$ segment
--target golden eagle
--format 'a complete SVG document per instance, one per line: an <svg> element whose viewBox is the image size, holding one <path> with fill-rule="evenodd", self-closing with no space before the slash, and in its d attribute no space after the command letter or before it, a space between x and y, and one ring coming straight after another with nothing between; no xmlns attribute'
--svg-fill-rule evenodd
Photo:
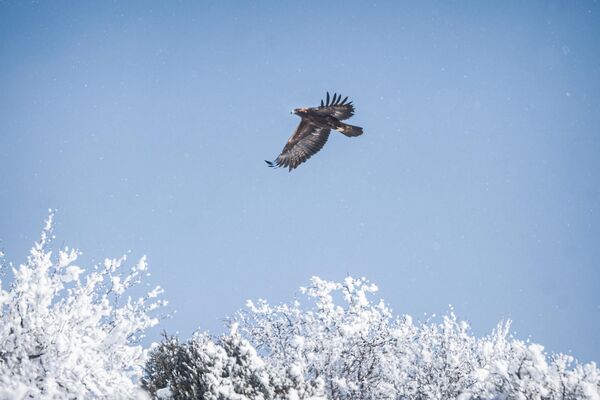
<svg viewBox="0 0 600 400"><path fill-rule="evenodd" d="M354 116L354 107L351 101L347 103L348 97L343 98L335 92L332 99L327 91L325 102L322 99L319 107L294 109L293 113L301 117L301 121L293 135L288 140L280 155L273 161L264 160L270 168L287 167L291 171L307 160L324 146L332 129L340 132L349 137L360 136L363 132L363 128L339 122Z"/></svg>

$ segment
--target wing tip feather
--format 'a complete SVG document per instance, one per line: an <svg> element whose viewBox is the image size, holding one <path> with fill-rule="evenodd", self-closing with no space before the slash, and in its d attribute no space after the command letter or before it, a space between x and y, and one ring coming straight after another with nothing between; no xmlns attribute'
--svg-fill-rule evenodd
<svg viewBox="0 0 600 400"><path fill-rule="evenodd" d="M276 160L272 161L264 160L267 164L268 167L275 169L280 167L279 162Z"/></svg>
<svg viewBox="0 0 600 400"><path fill-rule="evenodd" d="M346 96L342 101L342 94L338 94L335 91L332 97L328 91L327 90L325 100L321 99L320 107L326 107L338 105L352 105L352 101L345 103L348 101L349 97L350 96Z"/></svg>

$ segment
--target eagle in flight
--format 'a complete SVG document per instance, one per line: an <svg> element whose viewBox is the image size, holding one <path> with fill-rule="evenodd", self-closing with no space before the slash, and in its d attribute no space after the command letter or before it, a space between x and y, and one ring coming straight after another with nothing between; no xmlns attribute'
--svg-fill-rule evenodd
<svg viewBox="0 0 600 400"><path fill-rule="evenodd" d="M291 171L307 160L321 149L327 141L331 130L336 130L349 137L355 137L363 134L363 128L340 122L354 116L354 107L351 101L347 103L348 97L342 99L342 95L334 94L331 99L328 91L325 103L322 99L320 107L304 108L297 108L292 112L302 119L293 135L289 138L280 155L273 161L265 161L269 167L276 168L280 167L287 168Z"/></svg>

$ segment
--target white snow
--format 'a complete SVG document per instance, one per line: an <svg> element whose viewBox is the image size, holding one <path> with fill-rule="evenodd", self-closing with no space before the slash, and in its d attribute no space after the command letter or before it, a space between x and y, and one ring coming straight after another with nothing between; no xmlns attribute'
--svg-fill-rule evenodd
<svg viewBox="0 0 600 400"><path fill-rule="evenodd" d="M121 273L120 268L123 259L105 261L104 266L86 273L84 269L73 264L79 255L77 251L66 248L53 257L51 248L53 213L47 220L40 239L31 250L27 262L13 269L13 280L8 290L0 290L0 399L63 399L82 398L133 399L142 396L137 383L146 359L146 351L134 341L134 336L159 322L148 314L149 309L163 302L159 300L149 303L146 299L130 300L119 306L115 301L115 293L121 294L141 280L138 272ZM114 284L111 292L106 282Z"/></svg>

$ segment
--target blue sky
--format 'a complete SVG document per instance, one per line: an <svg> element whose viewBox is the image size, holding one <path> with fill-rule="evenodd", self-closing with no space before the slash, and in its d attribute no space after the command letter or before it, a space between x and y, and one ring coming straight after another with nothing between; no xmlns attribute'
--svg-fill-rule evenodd
<svg viewBox="0 0 600 400"><path fill-rule="evenodd" d="M517 336L544 344L549 351L570 352L582 361L600 361L600 46L600 5L596 2L412 2L54 2L16 2L0 2L0 244L10 262L21 263L40 230L48 208L57 208L57 242L82 249L84 265L131 250L132 261L147 253L154 284L162 284L175 315L160 327L187 336L196 328L220 331L223 318L243 306L246 299L261 297L276 302L291 300L313 274L340 281L348 274L367 277L380 286L380 294L398 314L445 313L451 303L478 335L489 332L500 319L512 318ZM350 139L336 133L321 152L293 172L268 169L262 160L275 158L299 121L288 112L295 107L317 105L327 90L350 96L358 110L350 122L364 127L365 135Z"/></svg>

